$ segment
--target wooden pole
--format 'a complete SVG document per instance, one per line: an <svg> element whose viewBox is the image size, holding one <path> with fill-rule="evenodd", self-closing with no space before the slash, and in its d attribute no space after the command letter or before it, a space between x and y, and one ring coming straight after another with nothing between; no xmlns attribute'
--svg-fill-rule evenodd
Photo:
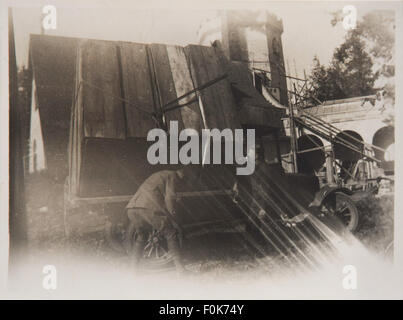
<svg viewBox="0 0 403 320"><path fill-rule="evenodd" d="M291 147L292 156L293 164L293 172L296 173L298 172L297 159L297 145L296 138L297 140L294 119L293 104L289 104L289 111L290 127ZM294 83L294 90L296 90L295 85Z"/></svg>
<svg viewBox="0 0 403 320"><path fill-rule="evenodd" d="M335 183L334 174L333 170L334 170L333 160L334 162L332 152L331 152L327 154L326 159L326 176L327 184L332 185L336 184Z"/></svg>

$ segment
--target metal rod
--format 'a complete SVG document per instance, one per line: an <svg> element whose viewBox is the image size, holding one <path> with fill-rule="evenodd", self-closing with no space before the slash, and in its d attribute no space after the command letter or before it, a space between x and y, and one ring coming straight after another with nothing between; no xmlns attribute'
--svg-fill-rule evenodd
<svg viewBox="0 0 403 320"><path fill-rule="evenodd" d="M297 159L297 151L296 136L294 119L293 106L293 104L290 104L289 106L290 120L290 125L291 143L291 147L293 162L293 172L296 173L298 172ZM294 87L295 89L295 85L294 83Z"/></svg>
<svg viewBox="0 0 403 320"><path fill-rule="evenodd" d="M271 74L271 71L269 71L262 69L253 67L251 68L250 69L262 72ZM305 81L303 82L308 81L300 78L299 78L291 76L285 75L283 75L287 78L288 78L300 81Z"/></svg>
<svg viewBox="0 0 403 320"><path fill-rule="evenodd" d="M167 106L172 104L175 103L191 94L195 93L208 87L228 77L228 75L226 74L224 74L220 76L203 84L200 86L186 93L175 99L170 101L164 105L162 107L164 113L165 109Z"/></svg>

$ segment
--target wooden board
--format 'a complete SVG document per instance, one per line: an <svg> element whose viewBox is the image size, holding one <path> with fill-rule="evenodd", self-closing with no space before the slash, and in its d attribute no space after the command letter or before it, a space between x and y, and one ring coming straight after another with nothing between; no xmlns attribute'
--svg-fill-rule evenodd
<svg viewBox="0 0 403 320"><path fill-rule="evenodd" d="M81 148L78 137L78 121L77 112L78 106L75 102L72 107L71 121L71 125L69 143L69 191L71 195L76 195L78 192L79 162L78 152ZM76 91L79 89L77 86Z"/></svg>
<svg viewBox="0 0 403 320"><path fill-rule="evenodd" d="M82 79L81 56L82 50L78 48L78 52L76 60L76 73L74 93L72 107L71 121L70 126L69 149L70 156L69 161L69 197L78 195L80 173L81 157L82 135L83 131L82 124L82 116L83 114L81 106L82 104L82 96L81 92L82 88Z"/></svg>
<svg viewBox="0 0 403 320"><path fill-rule="evenodd" d="M183 47L177 46L167 46L167 50L172 76L174 83L177 96L179 97L193 90L194 87L187 61ZM197 130L200 134L203 127L203 121L198 102L194 102L179 109L185 128L191 128ZM178 104L184 104L196 98L196 94L194 93L189 95L178 101ZM169 107L175 106L175 104L168 106Z"/></svg>
<svg viewBox="0 0 403 320"><path fill-rule="evenodd" d="M153 111L158 109L163 105L205 83L223 75L224 70L213 48L196 46L190 57L186 55L190 53L179 47L154 44L150 45L123 43L114 44L101 41L85 41L80 47L78 69L78 84L82 78L84 84L80 92L72 121L73 143L71 174L73 182L76 186L72 196L85 197L104 197L133 194L141 183L153 172L163 169L174 169L174 166L153 166L148 163L146 153L151 142L147 142L145 137L150 129L156 127L156 123L150 119L150 115L137 109ZM210 87L202 90L201 98L209 117L207 123L209 128L238 128L231 89L227 80L216 82ZM192 128L200 131L204 127L198 101L188 105L166 113L166 122L176 119L179 123L179 129ZM221 166L212 166L208 168L203 184L205 190L220 189L230 180L218 178L224 174ZM195 98L194 93L178 102L182 104ZM87 80L90 86L84 86ZM96 86L95 91L90 85Z"/></svg>
<svg viewBox="0 0 403 320"><path fill-rule="evenodd" d="M88 40L81 45L81 68L83 87L81 91L82 95L82 106L84 114L84 137L113 138L124 139L126 130L123 101L119 100L122 94L120 69L118 58L117 45L109 42L103 41Z"/></svg>
<svg viewBox="0 0 403 320"><path fill-rule="evenodd" d="M156 88L161 106L161 107L171 101L177 98L177 95L175 85L173 78L172 73L166 45L158 44L152 44L149 46L151 55L155 77L156 84ZM181 131L184 127L181 114L181 110L177 109L165 114L166 123L169 131L169 123L172 119L178 121L178 127Z"/></svg>
<svg viewBox="0 0 403 320"><path fill-rule="evenodd" d="M156 123L149 114L156 111L153 98L153 91L150 66L148 60L146 44L126 43L120 43L121 62L123 83L123 93L124 99L130 102L125 104L125 108L127 125L127 137L146 137L149 130L156 127ZM140 110L148 111L149 113L144 112Z"/></svg>
<svg viewBox="0 0 403 320"><path fill-rule="evenodd" d="M81 168L79 197L93 197L123 195L134 194L142 182L154 172L161 170L177 169L179 166L169 165L151 165L147 160L147 151L149 147L153 142L147 142L145 138L129 138L124 140L91 138L86 138L83 144L82 161Z"/></svg>
<svg viewBox="0 0 403 320"><path fill-rule="evenodd" d="M252 74L245 63L237 62L231 62L226 64L226 70L228 74L228 79L232 86L239 113L239 117L241 124L248 127L257 126L264 126L276 128L282 128L282 124L281 117L284 116L284 110L273 107L263 96L262 94L257 91L253 84ZM216 54L220 57L219 53Z"/></svg>
<svg viewBox="0 0 403 320"><path fill-rule="evenodd" d="M240 127L236 114L235 104L229 82L225 79L206 88L201 91L201 98L207 125L210 128L216 128L221 129L228 128L232 129ZM185 52L190 62L190 68L195 87L198 87L223 75L226 71L221 64L219 59L216 54L213 47L209 47L190 45L185 48Z"/></svg>

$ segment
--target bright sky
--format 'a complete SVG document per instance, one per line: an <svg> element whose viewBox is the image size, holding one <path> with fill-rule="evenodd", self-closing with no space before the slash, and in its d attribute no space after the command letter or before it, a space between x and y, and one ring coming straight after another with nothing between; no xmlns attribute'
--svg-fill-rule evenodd
<svg viewBox="0 0 403 320"><path fill-rule="evenodd" d="M374 2L365 2L283 1L279 2L257 1L198 1L189 0L185 2L173 1L123 1L93 0L82 2L72 0L66 1L47 1L37 0L28 2L13 2L17 7L13 10L15 30L17 58L18 64L27 64L27 58L29 38L29 33L40 33L41 10L44 4L55 4L57 11L57 29L45 33L51 35L93 38L111 40L120 40L149 43L154 42L183 45L191 43L198 43L197 30L202 20L211 15L216 9L265 9L277 14L283 21L284 28L283 43L285 58L290 67L291 74L295 76L295 69L301 78L304 70L309 73L314 55L318 55L321 63L328 63L332 55L334 48L341 44L345 35L345 31L341 23L332 28L330 21L332 17L330 13L341 9L346 5L355 4L359 17L371 10L390 8L393 4Z"/></svg>

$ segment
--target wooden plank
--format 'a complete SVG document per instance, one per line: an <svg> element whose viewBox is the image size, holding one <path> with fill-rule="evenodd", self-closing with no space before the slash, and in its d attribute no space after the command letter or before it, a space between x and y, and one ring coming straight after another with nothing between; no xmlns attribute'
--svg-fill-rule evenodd
<svg viewBox="0 0 403 320"><path fill-rule="evenodd" d="M71 118L71 127L69 141L69 194L77 194L77 181L78 161L77 155L78 151L77 134L77 110L78 106L74 101L73 104Z"/></svg>
<svg viewBox="0 0 403 320"><path fill-rule="evenodd" d="M121 203L128 203L133 196L134 195L124 195L122 196L116 196L96 197L89 197L91 198L83 197L75 197L70 199L70 205L74 207L79 206L85 204L89 205L90 204L100 204Z"/></svg>
<svg viewBox="0 0 403 320"><path fill-rule="evenodd" d="M157 126L151 115L141 111L142 109L151 113L156 111L154 106L151 77L151 72L147 55L147 49L145 44L129 43L121 43L120 47L122 67L122 73L124 93L124 98L131 103L125 103L125 107L127 126L127 137L146 137L149 130Z"/></svg>
<svg viewBox="0 0 403 320"><path fill-rule="evenodd" d="M185 52L188 57L190 65L189 67L191 71L192 77L195 87L197 87L207 82L212 79L205 67L202 54L199 46L190 45L185 48ZM201 100L203 105L203 109L206 122L206 126L209 128L220 128L220 122L222 125L223 120L220 112L215 111L216 106L212 87L210 87L205 89L200 92Z"/></svg>
<svg viewBox="0 0 403 320"><path fill-rule="evenodd" d="M154 71L156 79L157 88L161 101L161 106L177 98L178 96L176 92L175 84L173 78L169 59L166 45L156 44L151 44L150 46L151 56L153 61ZM184 126L180 109L176 109L167 113L165 116L166 121L169 131L169 121L174 120L178 120L178 126L179 130L183 130Z"/></svg>
<svg viewBox="0 0 403 320"><path fill-rule="evenodd" d="M83 132L82 121L82 96L81 92L82 88L82 69L81 65L82 57L82 51L80 47L77 48L76 65L76 73L75 86L73 100L73 104L71 119L70 142L69 140L70 150L71 165L69 168L69 196L73 195L77 195L79 192L79 182L81 159L81 145Z"/></svg>
<svg viewBox="0 0 403 320"><path fill-rule="evenodd" d="M87 238L98 238L100 233L104 233L106 224L111 218L111 211L106 212L102 210L94 210L90 211L87 207L81 208L79 208L70 212L66 217L65 226L68 237L75 238L83 236ZM239 218L229 217L223 218L218 216L216 217L212 217L206 221L191 221L180 225L183 227L186 237L198 236L202 234L217 233L217 232L224 233L245 232L245 217ZM113 220L120 225L125 225L126 221L123 204L119 204L118 202L106 202L109 203L115 203L113 206ZM83 204L88 205L98 205L98 203L78 203L77 205Z"/></svg>
<svg viewBox="0 0 403 320"><path fill-rule="evenodd" d="M86 138L83 143L83 148L80 178L80 197L95 197L134 194L143 181L153 173L160 170L179 169L178 165L162 164L152 165L147 160L147 152L149 147L154 143L143 138L115 139Z"/></svg>
<svg viewBox="0 0 403 320"><path fill-rule="evenodd" d="M283 114L281 111L267 104L263 105L254 99L248 98L242 98L238 101L240 109L238 113L242 124L248 126L260 126L265 127L268 129L272 128L276 128L281 129L282 125L281 118Z"/></svg>
<svg viewBox="0 0 403 320"><path fill-rule="evenodd" d="M181 96L189 92L194 89L194 87L187 61L183 47L177 46L167 46L167 51L172 75L177 96ZM198 102L194 102L179 109L185 128L191 128L197 130L200 134L203 127L203 122ZM188 102L196 98L196 94L191 94L180 100L178 103L183 104Z"/></svg>
<svg viewBox="0 0 403 320"><path fill-rule="evenodd" d="M192 197L205 197L209 196L226 195L232 195L233 193L231 189L223 189L221 190L211 190L203 191L183 192L178 192L176 197L179 199L181 198Z"/></svg>
<svg viewBox="0 0 403 320"><path fill-rule="evenodd" d="M81 63L83 82L82 99L83 97L84 125L84 129L85 137L117 138L121 139L125 138L125 122L123 108L123 102L117 98L121 98L121 82L118 59L117 46L113 44L103 41L88 40L82 46L82 59Z"/></svg>
<svg viewBox="0 0 403 320"><path fill-rule="evenodd" d="M233 129L237 128L241 128L236 112L236 105L228 79L224 79L224 80L217 83L212 87L216 90L217 97L217 102L221 108L226 124L226 128L230 128ZM212 78L217 78L226 72L226 71L219 58L216 51L213 47L202 47L203 49L204 60L206 64L209 71L213 74Z"/></svg>
<svg viewBox="0 0 403 320"><path fill-rule="evenodd" d="M69 133L68 150L68 167L69 173L68 177L69 181L69 189L67 190L70 195L72 191L72 185L71 181L73 180L72 176L75 171L72 167L75 167L75 163L73 159L75 158L75 151L76 153L75 146L73 140L75 137L74 130L75 132L75 111L76 107L75 100L73 97L72 105L72 109L70 117L70 129Z"/></svg>
<svg viewBox="0 0 403 320"><path fill-rule="evenodd" d="M253 84L253 80L252 75L246 64L239 62L226 62L221 51L216 48L215 50L218 58L221 62L221 65L226 66L226 71L228 75L228 80L233 87L237 90L239 96L236 97L236 101L238 108L238 113L240 121L243 125L252 126L281 127L282 125L280 118L282 111L272 106L256 89Z"/></svg>
<svg viewBox="0 0 403 320"><path fill-rule="evenodd" d="M70 204L73 206L84 204L97 204L120 203L128 203L133 196L134 195L122 195L120 196L116 196L94 197L74 197L70 199ZM189 197L204 197L222 195L226 195L230 196L232 194L232 190L211 190L209 191L182 192L177 193L177 199Z"/></svg>
<svg viewBox="0 0 403 320"><path fill-rule="evenodd" d="M201 91L201 97L207 124L209 128L217 128L221 129L228 128L232 129L240 127L236 119L235 106L230 86L227 80L225 79ZM192 45L190 45L185 48L185 52L189 59L190 63L190 68L195 87L197 87L222 75L226 72L221 65L215 53L214 48Z"/></svg>

